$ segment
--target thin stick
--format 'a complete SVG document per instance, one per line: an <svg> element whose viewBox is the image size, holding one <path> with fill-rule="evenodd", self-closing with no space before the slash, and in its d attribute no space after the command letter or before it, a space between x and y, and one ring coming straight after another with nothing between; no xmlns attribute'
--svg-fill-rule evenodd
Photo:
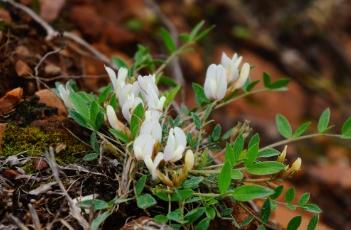
<svg viewBox="0 0 351 230"><path fill-rule="evenodd" d="M36 211L33 207L32 204L28 204L28 207L31 215L35 230L40 230L42 229L38 215Z"/></svg>
<svg viewBox="0 0 351 230"><path fill-rule="evenodd" d="M83 228L84 229L88 230L89 228L89 224L86 220L81 214L81 212L80 208L78 208L73 200L69 195L62 182L59 176L58 167L55 160L54 151L52 147L50 147L49 150L46 155L47 160L50 167L52 171L52 173L62 192L68 202L70 209L70 213L78 222Z"/></svg>

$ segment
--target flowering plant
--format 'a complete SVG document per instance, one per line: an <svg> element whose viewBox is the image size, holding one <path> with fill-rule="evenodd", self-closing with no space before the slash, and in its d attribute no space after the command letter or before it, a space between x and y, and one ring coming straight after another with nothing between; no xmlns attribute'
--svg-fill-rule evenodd
<svg viewBox="0 0 351 230"><path fill-rule="evenodd" d="M278 204L293 209L302 209L313 214L308 229L315 229L321 209L309 201L310 194L304 193L295 204L295 188L284 190L282 185L275 184L280 180L293 176L301 167L301 159L297 158L293 163L289 164L286 159L287 143L319 135L351 138L351 118L344 123L341 134L329 134L330 109L326 109L319 120L317 133L304 135L311 123L307 121L294 131L286 118L282 115L277 115L276 120L277 129L285 140L262 147L259 135L254 133L247 122L240 123L225 132L210 118L211 112L240 98L265 91L285 91L289 80L283 79L273 82L268 74L263 74L264 88L254 89L258 82L250 79L250 63L241 63L243 58L236 53L232 58L223 53L220 64L211 64L207 69L204 85L192 83L197 107L189 109L183 104L180 110L174 99L181 86L162 74L163 69L172 59L206 34L210 29L203 29L203 23L199 23L189 34L182 35L184 43L178 47L167 32L163 30L162 35L163 40L170 53L170 57L159 66L146 47L140 46L135 56L135 63L128 68L119 58L114 60L118 71L110 67L105 67L112 84L101 89L99 95L89 94L78 90L73 82L68 82L65 87L60 84L56 85L58 93L69 110L70 117L82 126L92 131L91 138L91 145L94 152L83 158L90 161L98 159L106 149L112 150L117 160L123 163L123 168L119 176L119 187L115 199L108 202L96 199L91 201L91 204L99 203L93 225L95 229L122 204L134 203L144 212L152 216L157 223L166 224L174 228L197 229L207 229L214 218L228 220L239 229L252 223L261 229L267 227L276 228L270 221L270 216ZM248 213L246 221L238 222L233 215L234 207L239 207ZM301 224L301 216L296 216L290 222L287 229L295 229ZM222 152L225 156L223 162L218 163L212 153ZM260 211L256 211L256 200L263 200ZM152 72L152 75L138 75L141 69ZM162 92L158 89L160 84L170 89ZM177 115L172 115L169 110L176 107ZM286 146L281 152L275 148L280 146ZM278 199L284 193L284 201Z"/></svg>

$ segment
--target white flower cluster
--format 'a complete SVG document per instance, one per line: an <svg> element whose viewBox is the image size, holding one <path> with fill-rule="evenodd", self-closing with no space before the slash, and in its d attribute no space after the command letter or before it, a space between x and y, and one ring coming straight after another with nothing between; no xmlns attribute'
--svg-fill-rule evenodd
<svg viewBox="0 0 351 230"><path fill-rule="evenodd" d="M130 123L133 111L140 103L146 108L144 121L142 122L138 136L134 139L133 147L134 155L137 160L143 160L155 180L158 176L158 167L161 161L170 162L176 162L182 158L187 145L186 136L183 130L178 127L171 128L168 135L166 144L162 152L157 150L163 149L161 145L162 137L162 128L160 121L165 101L165 96L160 97L158 88L156 84L156 80L154 75L142 76L138 76L137 80L133 83L127 83L126 81L128 70L124 68L120 68L117 76L113 69L105 67L111 81L121 109L123 117ZM124 131L125 127L123 123L119 121L112 106L108 105L106 109L107 117L111 126L115 129ZM188 159L187 165L190 169L193 167L194 157L192 152L188 150L186 159Z"/></svg>
<svg viewBox="0 0 351 230"><path fill-rule="evenodd" d="M250 70L250 66L248 63L244 63L239 69L240 64L242 60L242 56L239 56L235 53L231 59L223 52L221 59L221 64L211 64L208 68L206 73L206 77L204 85L204 91L207 98L213 100L220 100L225 97L226 93L229 88L233 90L243 87L247 80L249 76Z"/></svg>

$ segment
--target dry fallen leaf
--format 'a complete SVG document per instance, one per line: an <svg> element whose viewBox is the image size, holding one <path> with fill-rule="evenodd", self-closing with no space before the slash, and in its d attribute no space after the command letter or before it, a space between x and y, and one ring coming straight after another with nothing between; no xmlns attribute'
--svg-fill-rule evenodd
<svg viewBox="0 0 351 230"><path fill-rule="evenodd" d="M59 115L65 116L67 113L67 111L63 103L56 94L52 92L53 91L46 89L42 89L44 90L40 90L35 93L39 98L39 103L42 103L50 107L57 108L58 112L58 116Z"/></svg>
<svg viewBox="0 0 351 230"><path fill-rule="evenodd" d="M2 142L4 135L6 127L7 124L3 123L0 123L0 151L2 147Z"/></svg>
<svg viewBox="0 0 351 230"><path fill-rule="evenodd" d="M29 66L28 64L21 60L18 60L15 65L15 69L18 76L22 77L31 75L32 74L32 70Z"/></svg>
<svg viewBox="0 0 351 230"><path fill-rule="evenodd" d="M1 98L0 99L0 116L9 112L14 108L17 103L19 103L22 98L23 94L23 89L20 87L18 87L8 92Z"/></svg>

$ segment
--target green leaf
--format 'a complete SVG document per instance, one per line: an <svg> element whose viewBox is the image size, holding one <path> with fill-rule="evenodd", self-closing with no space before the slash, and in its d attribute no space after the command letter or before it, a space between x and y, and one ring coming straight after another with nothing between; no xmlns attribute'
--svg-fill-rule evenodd
<svg viewBox="0 0 351 230"><path fill-rule="evenodd" d="M330 118L330 109L328 108L324 110L319 119L319 121L317 127L319 133L323 133L324 132L328 129Z"/></svg>
<svg viewBox="0 0 351 230"><path fill-rule="evenodd" d="M285 78L280 79L274 82L271 82L271 78L269 74L264 72L263 75L263 81L264 85L266 88L274 90L281 89L287 86L289 82L289 79Z"/></svg>
<svg viewBox="0 0 351 230"><path fill-rule="evenodd" d="M89 110L90 119L89 117L90 122L89 122L92 127L96 130L98 130L101 126L103 123L103 113L102 113L100 105L95 101L93 101L90 106L90 112Z"/></svg>
<svg viewBox="0 0 351 230"><path fill-rule="evenodd" d="M106 209L110 207L110 206L106 201L98 199L93 199L89 200L85 200L79 203L79 206L83 208L92 208L96 211Z"/></svg>
<svg viewBox="0 0 351 230"><path fill-rule="evenodd" d="M177 86L176 86L169 90L163 93L163 96L165 96L166 100L164 104L164 107L168 107L172 102L181 88L178 84Z"/></svg>
<svg viewBox="0 0 351 230"><path fill-rule="evenodd" d="M271 199L275 199L279 197L282 193L284 188L282 185L279 186L274 189L274 195L273 193L270 197Z"/></svg>
<svg viewBox="0 0 351 230"><path fill-rule="evenodd" d="M245 167L246 166L250 165L254 163L258 156L259 146L258 142L257 144L255 144L249 147L248 151L247 152L247 158L244 163L245 163Z"/></svg>
<svg viewBox="0 0 351 230"><path fill-rule="evenodd" d="M196 83L192 83L192 87L195 94L196 105L197 104L199 106L206 104L210 102L208 98L206 96L204 92L204 90L202 86Z"/></svg>
<svg viewBox="0 0 351 230"><path fill-rule="evenodd" d="M96 132L92 132L90 136L90 144L92 148L95 152L95 153L99 153L100 151L99 144L97 140L97 137Z"/></svg>
<svg viewBox="0 0 351 230"><path fill-rule="evenodd" d="M113 89L111 85L106 85L108 86L103 87L99 90L98 103L101 105L106 101L108 97L113 91Z"/></svg>
<svg viewBox="0 0 351 230"><path fill-rule="evenodd" d="M347 139L351 138L351 117L349 117L344 123L342 127L341 132L343 138L349 138Z"/></svg>
<svg viewBox="0 0 351 230"><path fill-rule="evenodd" d="M191 177L189 178L183 182L182 187L185 188L197 188L199 185L204 179L203 177Z"/></svg>
<svg viewBox="0 0 351 230"><path fill-rule="evenodd" d="M76 112L82 117L83 117L85 121L89 121L90 120L89 113L90 115L89 107L90 109L89 103L90 102L86 100L86 98L83 93L77 92L71 92L70 95L70 99Z"/></svg>
<svg viewBox="0 0 351 230"><path fill-rule="evenodd" d="M308 193L303 193L300 198L298 202L298 205L302 206L306 204L308 203L306 202L308 202L310 198L310 194Z"/></svg>
<svg viewBox="0 0 351 230"><path fill-rule="evenodd" d="M103 222L111 215L111 212L107 211L103 213L95 218L92 222L90 228L90 230L98 230L100 225L104 223Z"/></svg>
<svg viewBox="0 0 351 230"><path fill-rule="evenodd" d="M149 194L144 194L142 195L137 197L137 206L142 209L145 209L150 207L156 204L157 203L153 196L152 196Z"/></svg>
<svg viewBox="0 0 351 230"><path fill-rule="evenodd" d="M233 192L233 198L236 200L246 202L244 201L249 201L260 198L264 198L269 196L273 194L275 192L271 189L263 186L257 185L242 185L242 186L235 188Z"/></svg>
<svg viewBox="0 0 351 230"><path fill-rule="evenodd" d="M263 223L267 223L271 214L271 202L269 198L267 199L266 199L261 209L260 217L263 222Z"/></svg>
<svg viewBox="0 0 351 230"><path fill-rule="evenodd" d="M244 85L244 89L246 92L250 92L260 81L258 80L257 80L250 82L250 83L245 86Z"/></svg>
<svg viewBox="0 0 351 230"><path fill-rule="evenodd" d="M156 220L154 221L161 224L167 223L168 219L167 216L163 215L157 215L152 219Z"/></svg>
<svg viewBox="0 0 351 230"><path fill-rule="evenodd" d="M288 120L287 119L287 118L280 114L279 113L276 117L276 125L279 132L283 137L287 138L287 139L292 137L292 129Z"/></svg>
<svg viewBox="0 0 351 230"><path fill-rule="evenodd" d="M205 211L206 215L209 219L214 219L216 216L216 210L212 207L206 207Z"/></svg>
<svg viewBox="0 0 351 230"><path fill-rule="evenodd" d="M169 53L173 53L177 48L176 45L169 32L163 28L162 29L161 27L160 34L167 48Z"/></svg>
<svg viewBox="0 0 351 230"><path fill-rule="evenodd" d="M192 223L199 219L205 212L205 208L201 207L197 208L196 208L187 213L184 217L184 218L187 222L188 223Z"/></svg>
<svg viewBox="0 0 351 230"><path fill-rule="evenodd" d="M145 114L144 108L141 102L134 110L131 119L131 124L130 122L131 132L133 137L136 137L139 131L142 121L144 117L144 112Z"/></svg>
<svg viewBox="0 0 351 230"><path fill-rule="evenodd" d="M294 200L295 196L295 189L293 188L289 188L286 193L285 196L285 202L290 203Z"/></svg>
<svg viewBox="0 0 351 230"><path fill-rule="evenodd" d="M127 135L121 131L120 130L116 130L111 128L110 130L109 128L109 132L118 140L119 140L123 143L128 143L130 140L128 136L129 135Z"/></svg>
<svg viewBox="0 0 351 230"><path fill-rule="evenodd" d="M277 150L273 148L266 148L268 149L259 150L258 157L266 158L269 157L276 156L280 155L280 151Z"/></svg>
<svg viewBox="0 0 351 230"><path fill-rule="evenodd" d="M244 140L243 135L240 134L236 139L234 143L232 149L233 147L234 152L233 155L233 159L232 163L234 164L232 164L234 167L235 163L239 160L240 155L243 150L244 146Z"/></svg>
<svg viewBox="0 0 351 230"><path fill-rule="evenodd" d="M211 134L211 139L214 141L218 141L220 139L221 135L222 128L220 124L216 124L216 125L213 129L212 133Z"/></svg>
<svg viewBox="0 0 351 230"><path fill-rule="evenodd" d="M287 227L287 230L297 230L300 225L302 220L301 216L296 216L290 220Z"/></svg>
<svg viewBox="0 0 351 230"><path fill-rule="evenodd" d="M235 154L233 146L229 144L226 145L225 154L225 160L223 161L230 163L230 164L232 167L235 163L235 157L234 153Z"/></svg>
<svg viewBox="0 0 351 230"><path fill-rule="evenodd" d="M313 204L305 204L303 207L303 209L311 213L315 213L317 214L322 212L322 211L317 205Z"/></svg>
<svg viewBox="0 0 351 230"><path fill-rule="evenodd" d="M190 33L190 40L194 39L198 34L204 25L205 23L205 21L203 20L201 21L194 27Z"/></svg>
<svg viewBox="0 0 351 230"><path fill-rule="evenodd" d="M181 211L180 209L177 209L167 214L167 218L170 220L174 221L181 224L185 224L187 222L185 221L184 221L182 216Z"/></svg>
<svg viewBox="0 0 351 230"><path fill-rule="evenodd" d="M75 111L74 110L70 110L69 113L69 117L71 117L75 122L81 126L89 129L89 127L86 120L85 119L85 118Z"/></svg>
<svg viewBox="0 0 351 230"><path fill-rule="evenodd" d="M95 160L99 157L99 153L93 152L95 153L90 153L85 155L83 158L84 161L91 161Z"/></svg>
<svg viewBox="0 0 351 230"><path fill-rule="evenodd" d="M175 200L179 201L183 201L189 198L193 195L193 190L191 189L177 189L175 192L175 196L177 199Z"/></svg>
<svg viewBox="0 0 351 230"><path fill-rule="evenodd" d="M307 227L307 230L315 230L317 226L319 218L318 219L318 215L314 215L311 219Z"/></svg>
<svg viewBox="0 0 351 230"><path fill-rule="evenodd" d="M209 228L210 220L207 218L202 219L195 227L195 230L207 230Z"/></svg>
<svg viewBox="0 0 351 230"><path fill-rule="evenodd" d="M295 130L295 131L293 135L294 138L301 136L303 134L304 134L311 124L311 122L306 122L302 124Z"/></svg>
<svg viewBox="0 0 351 230"><path fill-rule="evenodd" d="M195 126L198 130L200 130L202 126L202 123L200 118L197 114L192 112L191 115L194 122Z"/></svg>
<svg viewBox="0 0 351 230"><path fill-rule="evenodd" d="M135 192L136 196L139 196L143 190L145 186L147 178L147 175L143 175L137 182L135 186Z"/></svg>
<svg viewBox="0 0 351 230"><path fill-rule="evenodd" d="M249 144L248 143L249 148L254 145L259 145L260 139L259 134L257 133L253 135L250 139Z"/></svg>
<svg viewBox="0 0 351 230"><path fill-rule="evenodd" d="M275 174L279 172L284 169L285 166L282 163L274 161L264 161L262 162L256 162L247 166L247 170L250 174L255 175L266 175Z"/></svg>
<svg viewBox="0 0 351 230"><path fill-rule="evenodd" d="M231 181L231 175L232 167L230 163L229 162L225 162L225 163L223 166L219 175L218 185L220 193L223 194L227 191L230 185Z"/></svg>
<svg viewBox="0 0 351 230"><path fill-rule="evenodd" d="M241 180L243 178L243 174L240 170L236 169L232 169L231 174L231 179L236 180Z"/></svg>

